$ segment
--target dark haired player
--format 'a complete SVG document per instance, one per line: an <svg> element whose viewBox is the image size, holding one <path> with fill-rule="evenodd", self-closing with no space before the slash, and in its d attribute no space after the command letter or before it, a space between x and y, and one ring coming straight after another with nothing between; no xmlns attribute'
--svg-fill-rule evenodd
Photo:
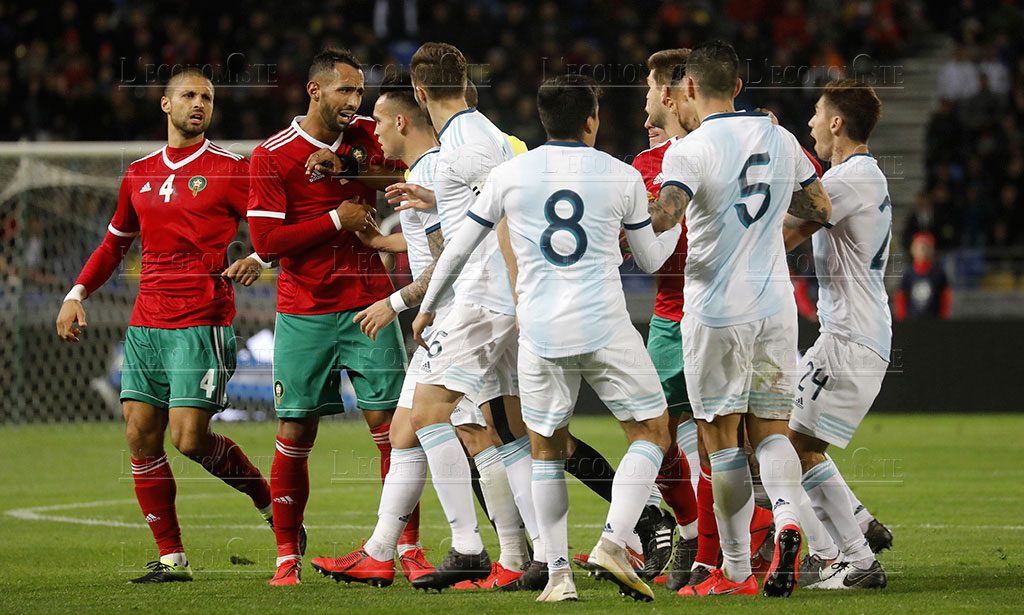
<svg viewBox="0 0 1024 615"><path fill-rule="evenodd" d="M262 267L255 255L237 261L225 270L226 250L246 212L249 166L245 158L221 148L205 138L214 110L214 86L200 71L187 70L172 76L165 88L160 107L167 116L168 145L129 165L122 181L117 207L103 243L93 252L63 304L56 322L59 337L76 343L87 320L81 302L96 292L117 269L136 236L141 236L142 254L140 289L125 338L121 396L136 494L145 519L158 543L159 559L149 564L150 572L129 583L151 583L193 580L183 545L175 508L176 485L164 448L164 433L169 429L174 447L232 487L247 494L271 525L271 496L266 482L235 442L210 430L211 418L227 406L226 385L235 368L235 336L231 325L235 312L232 280L247 286L258 278Z"/></svg>
<svg viewBox="0 0 1024 615"><path fill-rule="evenodd" d="M371 225L375 189L388 181L375 177L384 162L371 118L357 115L364 91L364 77L357 58L346 50L327 50L314 57L306 89L310 99L307 115L296 117L289 127L263 142L253 151L248 212L254 247L265 261L280 259L274 357L275 401L279 423L271 479L279 565L271 585L288 585L300 582L301 560L299 537L304 509L309 496L308 457L313 446L320 417L343 412L339 370L346 369L381 456L381 475L386 475L390 457L389 428L404 376L405 349L396 322L381 330L374 340L364 336L352 319L359 310L391 294L394 289L377 252L363 244L354 233ZM307 173L306 161L322 147L334 151L342 162L341 180L316 170ZM402 542L418 543L418 525L411 519Z"/></svg>

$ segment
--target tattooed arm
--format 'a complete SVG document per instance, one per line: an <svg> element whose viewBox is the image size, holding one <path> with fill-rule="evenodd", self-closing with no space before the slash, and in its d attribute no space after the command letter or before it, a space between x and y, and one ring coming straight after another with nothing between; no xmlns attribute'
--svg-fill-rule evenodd
<svg viewBox="0 0 1024 615"><path fill-rule="evenodd" d="M804 188L793 193L791 203L788 211L792 216L823 225L830 220L832 209L831 202L820 180L816 179Z"/></svg>
<svg viewBox="0 0 1024 615"><path fill-rule="evenodd" d="M359 323L362 332L372 339L376 339L376 335L396 318L399 312L409 307L413 307L420 304L425 294L439 256L443 248L443 237L439 224L437 229L427 235L428 245L434 260L420 275L417 279L394 294L373 304L359 312L353 319L353 323ZM395 305L399 302L403 305Z"/></svg>
<svg viewBox="0 0 1024 615"><path fill-rule="evenodd" d="M785 247L787 252L791 251L802 243L821 228L822 224L818 222L806 220L796 217L791 214L787 214L784 222L783 231Z"/></svg>
<svg viewBox="0 0 1024 615"><path fill-rule="evenodd" d="M686 209L691 199L689 194L675 183L661 186L659 198L649 204L649 209L652 219L654 232L661 232L666 231L682 221L685 216Z"/></svg>

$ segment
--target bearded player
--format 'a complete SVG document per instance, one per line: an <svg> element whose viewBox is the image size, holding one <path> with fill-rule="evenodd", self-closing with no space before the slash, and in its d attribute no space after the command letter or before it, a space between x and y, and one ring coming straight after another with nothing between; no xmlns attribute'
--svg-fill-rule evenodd
<svg viewBox="0 0 1024 615"><path fill-rule="evenodd" d="M211 418L227 406L226 385L235 368L235 337L231 324L235 312L232 280L248 286L260 275L261 264L255 255L235 262L225 270L227 248L246 212L249 166L245 158L219 147L204 137L214 111L214 86L198 70L185 70L169 79L160 106L167 116L168 145L129 165L121 184L117 207L103 243L93 252L64 302L57 319L58 336L77 343L87 320L82 302L97 291L116 270L137 235L142 237L141 284L125 339L121 398L137 499L159 549L159 559L148 565L150 572L128 583L154 583L192 580L192 572L184 549L175 509L176 486L162 441L169 427L173 446L224 482L249 496L264 518L273 525L270 489L258 470L232 440L210 430Z"/></svg>
<svg viewBox="0 0 1024 615"><path fill-rule="evenodd" d="M358 60L350 51L329 49L313 58L306 89L310 99L307 115L294 118L290 126L262 143L253 152L248 212L254 246L264 260L280 259L274 356L275 402L279 421L271 481L278 553L277 570L271 585L298 585L301 575L300 529L309 490L307 460L315 440L320 417L343 412L340 370L346 370L381 456L381 476L386 475L390 461L389 427L404 377L405 348L396 322L382 329L373 340L363 335L352 319L360 310L395 291L377 251L364 246L355 234L372 224L372 211L366 203L375 200L375 189L393 181L373 176L387 171L371 118L356 115L364 93L364 77ZM336 178L316 170L307 172L306 161L322 147L332 150L343 164ZM418 544L418 518L410 519L402 543Z"/></svg>

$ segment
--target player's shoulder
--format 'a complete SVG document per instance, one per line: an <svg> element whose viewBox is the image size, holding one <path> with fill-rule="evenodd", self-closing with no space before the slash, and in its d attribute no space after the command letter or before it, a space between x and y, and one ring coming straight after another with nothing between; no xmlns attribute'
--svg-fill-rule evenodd
<svg viewBox="0 0 1024 615"><path fill-rule="evenodd" d="M283 147L297 139L301 135L293 122L280 131L265 140L254 149L254 157L257 153L264 154L271 153Z"/></svg>
<svg viewBox="0 0 1024 615"><path fill-rule="evenodd" d="M219 161L224 162L236 170L247 170L249 165L248 159L243 155L233 152L210 141L206 154Z"/></svg>
<svg viewBox="0 0 1024 615"><path fill-rule="evenodd" d="M355 137L367 137L377 140L374 134L376 123L372 117L365 116L356 114L353 118L345 130L345 140Z"/></svg>
<svg viewBox="0 0 1024 615"><path fill-rule="evenodd" d="M165 148L162 147L136 160L129 164L126 170L127 173L133 173L138 171L142 168L156 161L159 161L163 154Z"/></svg>

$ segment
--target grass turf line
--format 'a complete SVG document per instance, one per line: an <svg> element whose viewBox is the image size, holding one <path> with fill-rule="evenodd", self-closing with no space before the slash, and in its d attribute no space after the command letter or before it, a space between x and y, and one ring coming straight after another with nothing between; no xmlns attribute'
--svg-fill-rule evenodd
<svg viewBox="0 0 1024 615"><path fill-rule="evenodd" d="M538 606L533 595L447 590L439 595L414 592L400 575L393 587L381 590L356 584L337 584L316 574L308 563L309 556L338 556L358 547L374 524L380 489L376 450L362 422L324 424L310 462L312 491L305 521L311 528L303 585L297 588L268 588L275 554L273 536L247 498L207 475L199 466L175 453L170 455L178 486L178 508L185 544L197 579L193 583L152 586L125 586L157 552L135 501L123 428L118 424L0 427L1 511L60 505L76 505L38 514L96 520L94 525L0 516L0 612L46 612L104 613L133 610L144 614L202 612L206 615L242 612L274 613L278 607L301 613L335 612L339 609L363 609L375 613L408 613L422 610L478 613L503 612L646 613L667 612L763 613L884 612L1020 612L1024 584L1024 472L1018 453L1024 418L1006 415L884 416L869 416L848 450L832 454L863 502L895 532L895 549L880 556L889 573L889 587L879 592L841 593L797 590L789 601L740 596L714 600L683 599L658 586L654 603L642 604L618 596L612 584L598 582L576 570L581 603ZM570 543L573 552L588 552L599 536L607 505L570 477ZM273 425L265 424L215 424L215 429L235 439L268 477L274 446ZM617 463L627 446L619 428L610 417L580 417L573 422L573 432ZM448 549L448 531L433 490L427 486L423 509L423 542L435 564ZM494 534L481 514L481 534L493 558L499 554ZM115 521L131 527L110 527Z"/></svg>

